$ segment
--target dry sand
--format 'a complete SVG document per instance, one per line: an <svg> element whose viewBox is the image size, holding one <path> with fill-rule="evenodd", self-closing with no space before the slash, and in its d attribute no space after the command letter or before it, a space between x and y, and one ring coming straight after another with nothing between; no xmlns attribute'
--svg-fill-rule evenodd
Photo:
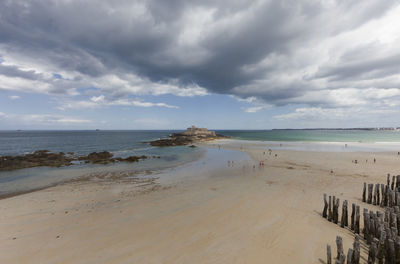
<svg viewBox="0 0 400 264"><path fill-rule="evenodd" d="M265 159L265 166L254 170L249 164L235 163L234 167L227 167L226 161L217 169L197 177L171 184L112 182L76 182L57 186L35 192L0 200L0 263L207 263L325 263L326 244L330 243L334 253L336 235L342 235L346 253L353 240L351 232L322 218L323 194L336 195L342 201L346 199L372 209L360 201L363 182L385 182L387 173L397 174L400 167L400 157L395 153L345 153L325 152L273 151L273 155L264 154L257 146L239 144L250 155L256 164ZM239 145L233 141L224 148L239 149ZM351 163L355 158L362 162L358 164ZM197 171L193 171L191 176L196 176ZM371 162L375 156L377 163Z"/></svg>

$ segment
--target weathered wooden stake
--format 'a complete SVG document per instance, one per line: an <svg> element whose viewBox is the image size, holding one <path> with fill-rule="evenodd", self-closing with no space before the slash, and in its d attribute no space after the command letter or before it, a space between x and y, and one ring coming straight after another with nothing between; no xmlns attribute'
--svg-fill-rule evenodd
<svg viewBox="0 0 400 264"><path fill-rule="evenodd" d="M395 263L397 263L395 264L400 263L400 239L399 235L396 239L395 244Z"/></svg>
<svg viewBox="0 0 400 264"><path fill-rule="evenodd" d="M341 226L343 229L346 226L348 226L348 222L347 205L347 200L343 201L342 209Z"/></svg>
<svg viewBox="0 0 400 264"><path fill-rule="evenodd" d="M338 236L336 237L337 253L337 257L335 258L339 259L342 254L343 256L343 244L342 237Z"/></svg>
<svg viewBox="0 0 400 264"><path fill-rule="evenodd" d="M338 224L339 218L339 208L340 200L341 199L337 198L335 203L334 204L334 223L337 224Z"/></svg>
<svg viewBox="0 0 400 264"><path fill-rule="evenodd" d="M352 264L359 264L360 258L360 244L359 239L360 239L358 234L355 234L355 240L353 244L353 255Z"/></svg>
<svg viewBox="0 0 400 264"><path fill-rule="evenodd" d="M380 237L379 244L376 256L379 264L383 264L383 260L386 254L385 247L386 235L385 231L381 231L381 235Z"/></svg>
<svg viewBox="0 0 400 264"><path fill-rule="evenodd" d="M356 213L355 228L355 232L356 234L360 234L360 208L357 204L356 209Z"/></svg>
<svg viewBox="0 0 400 264"><path fill-rule="evenodd" d="M356 204L352 203L352 207L351 220L351 230L354 230L355 211L355 205Z"/></svg>
<svg viewBox="0 0 400 264"><path fill-rule="evenodd" d="M377 194L377 201L376 205L378 205L379 207L380 203L380 184L378 184L380 183L376 184Z"/></svg>
<svg viewBox="0 0 400 264"><path fill-rule="evenodd" d="M353 249L349 248L348 250L347 259L347 264L352 264L353 256Z"/></svg>
<svg viewBox="0 0 400 264"><path fill-rule="evenodd" d="M392 178L391 189L394 190L395 178L395 176L392 176Z"/></svg>
<svg viewBox="0 0 400 264"><path fill-rule="evenodd" d="M328 243L327 248L327 264L332 264L331 249L331 247Z"/></svg>
<svg viewBox="0 0 400 264"><path fill-rule="evenodd" d="M365 202L366 202L366 183L364 182L363 188L362 201Z"/></svg>
<svg viewBox="0 0 400 264"><path fill-rule="evenodd" d="M368 258L368 264L374 264L375 262L377 247L377 243L379 243L379 240L375 238L374 239L371 243L371 245L369 249Z"/></svg>
<svg viewBox="0 0 400 264"><path fill-rule="evenodd" d="M328 220L331 221L332 221L332 200L331 198L333 197L329 196L329 200L328 211Z"/></svg>
<svg viewBox="0 0 400 264"><path fill-rule="evenodd" d="M388 252L387 256L388 258L387 263L392 263L390 264L394 263L395 257L394 245L394 241L392 239L388 239Z"/></svg>
<svg viewBox="0 0 400 264"><path fill-rule="evenodd" d="M372 203L372 196L373 188L373 184L368 184L368 198L367 203L370 204Z"/></svg>
<svg viewBox="0 0 400 264"><path fill-rule="evenodd" d="M324 207L322 215L324 218L327 218L327 215L328 203L326 198L327 196L325 192L323 196L324 198Z"/></svg>

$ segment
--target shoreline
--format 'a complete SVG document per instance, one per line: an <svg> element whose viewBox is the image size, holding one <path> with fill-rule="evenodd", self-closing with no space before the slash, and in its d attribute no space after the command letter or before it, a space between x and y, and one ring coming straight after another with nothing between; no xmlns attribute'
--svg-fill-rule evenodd
<svg viewBox="0 0 400 264"><path fill-rule="evenodd" d="M227 144L218 148L218 141L207 144L212 150L201 159L153 176L165 179L161 184L137 186L118 181L103 183L99 181L79 182L57 186L43 190L0 200L0 228L5 231L0 234L0 250L5 253L0 256L0 263L110 263L114 264L131 263L251 263L319 263L326 258L326 243L334 245L336 235L342 235L345 249L353 243L353 234L321 217L323 205L323 193L360 204L363 182L384 182L388 173L396 173L400 168L398 156L391 152L370 153L366 152L316 152L273 150L271 155L266 151L267 145L257 146L253 144ZM356 164L350 161L356 158L365 162ZM361 250L362 259L367 257L367 251ZM374 210L368 203L361 206ZM376 157L377 162L373 163L371 157ZM264 167L258 164L264 160ZM235 152L224 152L231 149Z"/></svg>

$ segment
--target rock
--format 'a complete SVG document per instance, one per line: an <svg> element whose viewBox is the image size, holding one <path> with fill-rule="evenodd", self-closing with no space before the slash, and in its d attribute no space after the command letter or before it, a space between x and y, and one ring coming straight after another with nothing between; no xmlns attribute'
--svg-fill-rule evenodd
<svg viewBox="0 0 400 264"><path fill-rule="evenodd" d="M19 156L0 156L0 171L11 170L26 168L42 166L56 167L65 166L71 165L72 158L66 157L64 153L52 153L47 150L38 150L33 153Z"/></svg>
<svg viewBox="0 0 400 264"><path fill-rule="evenodd" d="M36 167L43 166L56 167L67 166L72 165L78 161L84 161L85 163L100 164L106 164L113 163L117 161L126 162L137 162L140 160L147 159L148 157L144 155L140 156L132 156L125 158L113 158L113 154L107 151L99 152L93 152L86 156L74 157L70 156L66 156L64 152L56 153L52 153L47 150L38 150L33 153L19 156L0 156L0 171L13 170L19 169ZM154 157L160 158L158 155Z"/></svg>
<svg viewBox="0 0 400 264"><path fill-rule="evenodd" d="M78 158L78 160L82 160L86 162L86 163L101 164L107 164L114 161L115 160L111 159L113 156L110 152L106 151L102 151L104 152L93 152L86 156L82 156Z"/></svg>

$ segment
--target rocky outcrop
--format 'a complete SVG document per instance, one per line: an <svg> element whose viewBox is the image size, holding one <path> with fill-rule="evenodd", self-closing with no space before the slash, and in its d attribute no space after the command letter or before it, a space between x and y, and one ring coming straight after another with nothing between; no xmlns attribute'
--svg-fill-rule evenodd
<svg viewBox="0 0 400 264"><path fill-rule="evenodd" d="M69 166L73 164L73 161L79 161L87 163L96 164L107 164L117 162L137 162L144 159L146 159L149 157L143 155L141 156L130 156L126 158L122 158L118 157L114 158L112 153L107 151L99 152L93 152L86 156L80 156L76 157L71 153L66 154L62 152L58 153L53 153L47 150L38 150L31 154L22 155L18 156L0 156L0 171L16 170L17 169L37 167L43 166L54 167ZM159 156L153 156L153 158L160 158Z"/></svg>
<svg viewBox="0 0 400 264"><path fill-rule="evenodd" d="M12 170L24 168L43 166L58 167L71 165L74 159L69 156L66 156L63 152L57 153L52 153L47 150L38 150L33 153L19 156L0 156L0 170Z"/></svg>
<svg viewBox="0 0 400 264"><path fill-rule="evenodd" d="M175 133L170 135L169 138L161 139L149 142L153 146L163 147L172 146L178 146L189 145L189 144L193 146L194 143L199 142L209 141L217 139L229 138L229 137L217 134L213 131L209 131L204 128L198 129L193 126L185 131L181 133Z"/></svg>

